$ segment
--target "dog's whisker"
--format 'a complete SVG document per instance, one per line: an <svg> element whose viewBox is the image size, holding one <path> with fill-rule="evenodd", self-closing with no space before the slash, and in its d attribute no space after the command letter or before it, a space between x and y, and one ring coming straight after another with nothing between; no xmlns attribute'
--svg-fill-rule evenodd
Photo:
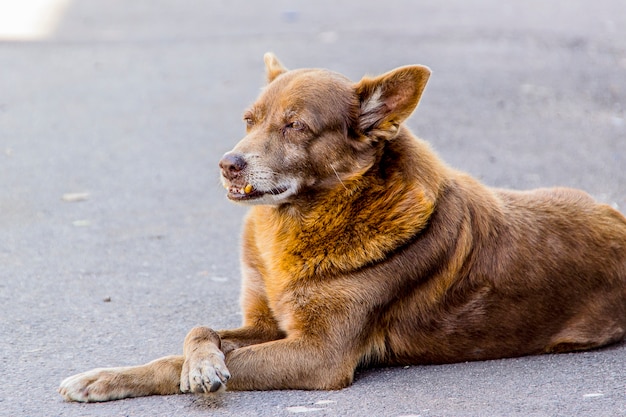
<svg viewBox="0 0 626 417"><path fill-rule="evenodd" d="M337 178L343 187L346 191L350 191L349 190L344 183L340 177L331 162L330 166L333 171L335 174Z"/></svg>

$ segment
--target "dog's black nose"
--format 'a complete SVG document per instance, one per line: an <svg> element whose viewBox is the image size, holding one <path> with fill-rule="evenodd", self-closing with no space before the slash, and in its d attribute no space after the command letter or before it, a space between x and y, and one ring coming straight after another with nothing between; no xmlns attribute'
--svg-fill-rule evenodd
<svg viewBox="0 0 626 417"><path fill-rule="evenodd" d="M226 178L231 179L235 177L243 170L244 170L247 164L243 156L240 154L229 152L222 157L219 163L219 165L223 173Z"/></svg>

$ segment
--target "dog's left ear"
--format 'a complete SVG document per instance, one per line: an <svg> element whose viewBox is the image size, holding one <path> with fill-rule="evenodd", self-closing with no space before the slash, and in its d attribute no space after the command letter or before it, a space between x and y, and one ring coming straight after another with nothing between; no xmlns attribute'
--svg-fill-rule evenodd
<svg viewBox="0 0 626 417"><path fill-rule="evenodd" d="M275 55L271 52L267 52L264 56L264 61L266 66L266 70L267 82L270 83L276 78L283 73L287 72L287 69L283 66Z"/></svg>
<svg viewBox="0 0 626 417"><path fill-rule="evenodd" d="M360 100L360 113L358 121L358 127L363 134L375 140L392 138L397 134L399 126L416 108L431 73L428 67L416 65L398 68L375 78L364 77L361 81L356 84L355 88Z"/></svg>

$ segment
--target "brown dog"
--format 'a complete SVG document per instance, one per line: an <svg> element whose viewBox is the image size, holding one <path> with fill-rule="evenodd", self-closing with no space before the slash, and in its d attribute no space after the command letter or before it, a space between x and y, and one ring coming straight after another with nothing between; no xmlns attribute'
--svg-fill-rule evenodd
<svg viewBox="0 0 626 417"><path fill-rule="evenodd" d="M357 366L444 363L596 348L622 339L626 331L626 219L613 208L596 203L584 192L568 189L545 189L523 192L490 189L441 162L426 143L414 137L402 123L417 105L431 72L424 66L407 66L355 84L337 73L314 69L286 71L272 54L265 55L269 85L245 115L248 135L219 162L229 199L252 206L244 228L242 261L244 322L242 328L217 332L205 327L194 328L185 339L183 356L169 356L138 367L98 369L68 378L61 383L60 392L67 400L102 401L142 395L215 391L227 384L233 390L298 389L338 389L351 384Z"/></svg>

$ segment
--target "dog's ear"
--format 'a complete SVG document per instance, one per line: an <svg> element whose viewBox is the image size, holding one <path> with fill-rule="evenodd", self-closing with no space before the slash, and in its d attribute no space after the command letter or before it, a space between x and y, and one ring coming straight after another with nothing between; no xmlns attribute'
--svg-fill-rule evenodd
<svg viewBox="0 0 626 417"><path fill-rule="evenodd" d="M282 74L286 72L287 70L280 62L274 54L270 52L266 52L264 56L264 61L266 66L266 70L267 82L270 83L277 77Z"/></svg>
<svg viewBox="0 0 626 417"><path fill-rule="evenodd" d="M358 127L362 133L374 139L392 139L398 131L399 126L416 108L431 73L429 68L417 65L401 67L375 78L364 77L361 81L356 84L355 88L360 100L360 113L358 121Z"/></svg>

